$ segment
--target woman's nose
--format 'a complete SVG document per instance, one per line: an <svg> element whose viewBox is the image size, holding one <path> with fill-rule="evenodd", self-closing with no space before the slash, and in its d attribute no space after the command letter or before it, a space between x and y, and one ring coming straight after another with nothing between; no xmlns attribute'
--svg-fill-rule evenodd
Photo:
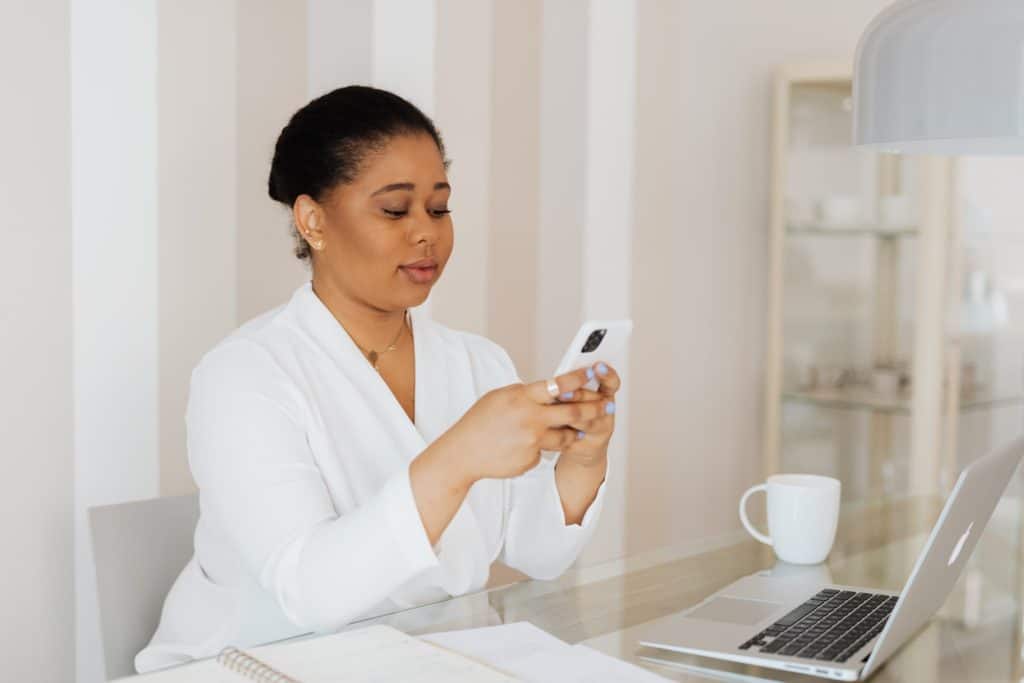
<svg viewBox="0 0 1024 683"><path fill-rule="evenodd" d="M414 218L410 223L410 241L415 244L423 242L429 244L434 244L437 240L439 227L437 219L430 215L426 209L415 213Z"/></svg>

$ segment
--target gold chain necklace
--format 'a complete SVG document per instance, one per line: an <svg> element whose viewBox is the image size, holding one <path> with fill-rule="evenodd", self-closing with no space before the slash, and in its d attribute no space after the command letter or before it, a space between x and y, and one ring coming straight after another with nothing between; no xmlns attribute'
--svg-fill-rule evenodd
<svg viewBox="0 0 1024 683"><path fill-rule="evenodd" d="M403 314L403 322L397 333L389 345L381 351L369 350L365 349L361 346L353 339L352 341L367 358L373 368L379 372L378 363L379 357L385 353L395 350L398 341L402 333L406 326L408 317L408 310Z"/></svg>

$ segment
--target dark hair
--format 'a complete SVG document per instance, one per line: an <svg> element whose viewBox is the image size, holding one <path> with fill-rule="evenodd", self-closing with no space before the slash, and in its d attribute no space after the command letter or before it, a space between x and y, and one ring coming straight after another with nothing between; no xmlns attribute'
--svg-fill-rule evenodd
<svg viewBox="0 0 1024 683"><path fill-rule="evenodd" d="M412 103L393 93L371 87L354 85L336 89L311 101L293 115L277 139L268 182L268 191L271 198L291 208L299 195L306 194L318 201L338 184L352 182L367 154L382 147L394 136L425 133L434 140L443 158L445 154L441 136L431 120ZM296 241L295 254L299 259L309 259L309 246L292 224L292 231Z"/></svg>

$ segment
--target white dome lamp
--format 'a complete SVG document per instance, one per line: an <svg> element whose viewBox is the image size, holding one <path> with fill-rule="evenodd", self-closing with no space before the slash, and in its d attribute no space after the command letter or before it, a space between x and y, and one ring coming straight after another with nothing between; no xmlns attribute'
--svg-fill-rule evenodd
<svg viewBox="0 0 1024 683"><path fill-rule="evenodd" d="M1024 154L1024 0L899 0L876 17L862 35L856 53L854 83L854 144L889 152L957 155Z"/></svg>

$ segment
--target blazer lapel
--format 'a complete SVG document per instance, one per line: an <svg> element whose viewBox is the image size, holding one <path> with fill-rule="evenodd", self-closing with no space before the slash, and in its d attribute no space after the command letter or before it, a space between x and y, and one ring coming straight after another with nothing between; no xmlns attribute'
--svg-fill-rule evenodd
<svg viewBox="0 0 1024 683"><path fill-rule="evenodd" d="M426 442L432 442L446 431L462 414L456 414L451 381L472 381L472 377L460 377L451 357L451 352L436 325L421 309L411 309L414 336L416 368L415 412L417 429ZM438 556L443 569L437 576L438 584L452 596L467 592L477 581L485 580L489 572L489 563L483 551L484 546L480 530L471 506L465 500L444 532L438 544Z"/></svg>
<svg viewBox="0 0 1024 683"><path fill-rule="evenodd" d="M415 365L415 425L408 417L386 383L367 361L352 339L311 288L313 283L307 282L295 292L291 304L296 305L299 321L323 352L342 368L343 374L351 378L353 388L375 407L373 413L380 416L380 425L367 425L366 429L380 429L400 445L405 462L410 462L457 419L450 385L452 381L472 382L472 376L452 377L458 371L448 356L455 351L448 348L434 322L419 308L409 311L413 334ZM415 579L395 597L400 603L406 599L413 602L432 586L440 587L450 595L458 595L485 581L489 571L489 559L485 555L481 532L470 505L464 501L436 545L440 566Z"/></svg>
<svg viewBox="0 0 1024 683"><path fill-rule="evenodd" d="M346 331L312 289L312 283L307 281L296 293L300 319L313 337L313 341L341 368L343 373L350 378L354 389L359 392L368 403L372 404L382 423L378 428L383 429L400 442L407 462L411 460L426 447L427 443L405 412L381 376L370 364ZM420 376L417 367L416 391L419 395ZM420 355L414 346L414 354Z"/></svg>

